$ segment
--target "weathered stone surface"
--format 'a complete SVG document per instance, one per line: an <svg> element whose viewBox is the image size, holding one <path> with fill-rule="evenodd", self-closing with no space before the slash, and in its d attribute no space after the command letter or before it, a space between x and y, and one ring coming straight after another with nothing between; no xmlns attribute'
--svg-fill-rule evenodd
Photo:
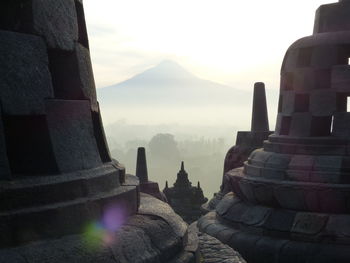
<svg viewBox="0 0 350 263"><path fill-rule="evenodd" d="M291 232L305 234L310 234L315 235L322 231L327 223L328 217L327 215L318 214L306 213L299 213L295 216L293 226Z"/></svg>
<svg viewBox="0 0 350 263"><path fill-rule="evenodd" d="M350 30L350 21L347 15L348 5L349 7L349 2L343 0L336 4L329 4L320 6L317 10L316 15L314 30L314 34L317 33L331 32L342 31L346 31Z"/></svg>
<svg viewBox="0 0 350 263"><path fill-rule="evenodd" d="M89 50L80 44L76 43L73 51L68 51L70 52L55 49L53 50L49 50L50 70L51 72L55 95L55 98L73 100L90 100L92 111L99 112L98 102L97 104L95 85L89 51Z"/></svg>
<svg viewBox="0 0 350 263"><path fill-rule="evenodd" d="M331 115L335 112L337 108L337 104L336 93L332 91L328 90L316 90L311 93L310 104L310 110L314 116L327 116Z"/></svg>
<svg viewBox="0 0 350 263"><path fill-rule="evenodd" d="M3 114L24 115L43 114L45 111L45 103L44 98L53 98L53 91L50 73L48 67L48 60L46 48L44 41L39 37L4 31L0 31L0 73L1 77L0 82L0 97Z"/></svg>
<svg viewBox="0 0 350 263"><path fill-rule="evenodd" d="M74 0L32 0L33 24L34 32L44 37L49 48L67 50L73 50L75 43L78 39L78 26L77 17Z"/></svg>
<svg viewBox="0 0 350 263"><path fill-rule="evenodd" d="M83 234L66 236L58 239L45 240L14 248L0 249L0 262L22 263L26 262L35 263L48 262L53 263L64 262L71 263L75 262L114 263L122 263L137 262L141 263L152 262L169 262L194 263L194 253L184 251L183 242L186 237L177 235L174 230L174 225L170 224L165 220L159 217L150 215L135 215L130 218L121 228L109 228L97 221L92 221ZM159 203L154 205L153 210L156 211L159 209L164 212L163 206L158 206ZM177 223L181 224L181 219Z"/></svg>
<svg viewBox="0 0 350 263"><path fill-rule="evenodd" d="M233 199L233 193L231 192L227 194L223 197L223 198L216 206L216 210L218 214L222 216L226 213L227 213L228 209L236 202L240 202L240 200L238 199Z"/></svg>
<svg viewBox="0 0 350 263"><path fill-rule="evenodd" d="M198 234L199 236L200 252L202 256L203 260L204 263L245 263L245 260L235 251L231 248L229 246L225 245L215 238L203 233L199 232Z"/></svg>
<svg viewBox="0 0 350 263"><path fill-rule="evenodd" d="M89 101L79 101L57 100L48 100L46 103L47 119L53 147L56 158L57 164L61 172L66 172L96 167L102 164L94 135L93 127L91 117L90 105Z"/></svg>
<svg viewBox="0 0 350 263"><path fill-rule="evenodd" d="M336 136L342 138L347 138L350 136L350 132L348 128L350 123L350 113L344 112L345 113L341 112L343 113L338 113L334 114L333 133Z"/></svg>
<svg viewBox="0 0 350 263"><path fill-rule="evenodd" d="M8 158L7 156L6 141L4 133L4 129L3 122L2 118L0 118L0 180L4 180L12 178L11 177L11 173ZM1 114L2 112L0 108L0 110L0 115L3 115Z"/></svg>
<svg viewBox="0 0 350 263"><path fill-rule="evenodd" d="M78 63L79 71L80 78L82 86L82 90L85 97L89 99L91 103L92 110L97 111L98 111L98 108L96 94L95 82L92 67L89 50L85 47L77 43L76 48L76 54Z"/></svg>
<svg viewBox="0 0 350 263"><path fill-rule="evenodd" d="M141 203L139 208L139 212L140 214L151 215L157 216L162 218L168 222L172 227L177 235L180 236L184 236L186 232L187 228L187 226L185 222L181 219L181 217L174 213L174 212L170 207L169 205L144 193L141 193L142 202Z"/></svg>
<svg viewBox="0 0 350 263"><path fill-rule="evenodd" d="M345 94L343 95L346 95L350 81L350 69L349 65L336 65L332 67L332 89L333 89L340 93L344 92ZM347 110L345 109L341 109L345 111Z"/></svg>

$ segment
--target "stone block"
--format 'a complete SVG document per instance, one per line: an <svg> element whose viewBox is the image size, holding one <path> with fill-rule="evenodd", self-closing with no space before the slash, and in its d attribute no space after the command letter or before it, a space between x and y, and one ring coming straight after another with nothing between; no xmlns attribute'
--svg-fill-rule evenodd
<svg viewBox="0 0 350 263"><path fill-rule="evenodd" d="M67 50L73 50L75 43L78 39L78 26L74 0L32 0L33 20L33 28L35 33L44 37L49 48Z"/></svg>
<svg viewBox="0 0 350 263"><path fill-rule="evenodd" d="M255 245L260 238L261 240L261 237L256 235L248 234L241 232L237 232L239 233L234 234L231 239L228 243L229 246L240 253L243 258L248 262L252 262L253 256L255 255L251 252L255 250Z"/></svg>
<svg viewBox="0 0 350 263"><path fill-rule="evenodd" d="M294 111L295 91L286 91L284 92L283 93L283 98L282 113L285 114L289 115L293 113Z"/></svg>
<svg viewBox="0 0 350 263"><path fill-rule="evenodd" d="M68 50L74 50L74 44L78 39L78 24L74 0L18 0L16 1L2 1L0 4L0 29L38 35L42 36L46 41L49 48Z"/></svg>
<svg viewBox="0 0 350 263"><path fill-rule="evenodd" d="M307 93L296 93L295 95L294 108L294 112L309 112L310 104L310 95Z"/></svg>
<svg viewBox="0 0 350 263"><path fill-rule="evenodd" d="M340 172L342 168L343 158L342 156L316 156L315 158L313 170L316 171L327 172Z"/></svg>
<svg viewBox="0 0 350 263"><path fill-rule="evenodd" d="M336 93L332 90L315 90L311 92L310 105L310 112L315 116L329 116L333 114L337 109L337 102Z"/></svg>
<svg viewBox="0 0 350 263"><path fill-rule="evenodd" d="M209 234L211 236L217 237L217 234L222 231L228 228L226 227L221 224L218 224L214 223L209 225L204 229L205 233Z"/></svg>
<svg viewBox="0 0 350 263"><path fill-rule="evenodd" d="M322 231L326 225L327 224L328 216L323 214L311 213L297 213L294 220L293 226L291 230L291 232L299 234L308 235L316 235Z"/></svg>
<svg viewBox="0 0 350 263"><path fill-rule="evenodd" d="M278 205L278 204L274 196L273 190L273 186L271 185L264 185L260 184L254 186L254 194L258 204L269 206L273 206Z"/></svg>
<svg viewBox="0 0 350 263"><path fill-rule="evenodd" d="M59 172L56 160L57 157L54 153L47 120L45 115L10 115L4 114L2 117L4 125L4 134L6 139L7 157L13 174L30 176L35 175L41 175L58 174ZM66 158L70 158L68 155Z"/></svg>
<svg viewBox="0 0 350 263"><path fill-rule="evenodd" d="M276 120L275 130L276 134L280 134L281 130L282 124L283 115L280 113L278 113Z"/></svg>
<svg viewBox="0 0 350 263"><path fill-rule="evenodd" d="M314 71L314 89L330 89L331 87L331 69L327 69L318 69Z"/></svg>
<svg viewBox="0 0 350 263"><path fill-rule="evenodd" d="M318 195L320 206L320 212L325 213L347 213L350 211L347 207L347 200L349 200L349 195L346 191L342 191L338 189L329 189L325 188L323 189L318 191Z"/></svg>
<svg viewBox="0 0 350 263"><path fill-rule="evenodd" d="M187 224L183 221L179 215L177 215L169 205L155 198L141 192L141 203L139 209L139 214L151 215L163 218L166 222L172 226L173 230L178 236L183 237L187 230ZM206 219L210 219L211 222L215 220L210 216L216 217L216 213L208 213Z"/></svg>
<svg viewBox="0 0 350 263"><path fill-rule="evenodd" d="M329 218L327 225L325 230L328 235L339 237L337 238L344 237L350 238L350 216L348 215L330 215Z"/></svg>
<svg viewBox="0 0 350 263"><path fill-rule="evenodd" d="M289 169L292 170L304 170L311 171L313 168L315 160L313 159L316 158L310 155L294 155L291 159L291 160L289 164Z"/></svg>
<svg viewBox="0 0 350 263"><path fill-rule="evenodd" d="M236 203L230 207L230 208L227 213L223 216L221 217L229 221L236 223L241 223L242 221L242 216L249 208L250 207L246 204L242 203Z"/></svg>
<svg viewBox="0 0 350 263"><path fill-rule="evenodd" d="M82 0L75 0L76 9L78 22L78 29L79 35L78 42L84 46L85 48L89 49L89 43L86 25L85 19L85 15L84 11L83 4Z"/></svg>
<svg viewBox="0 0 350 263"><path fill-rule="evenodd" d="M334 115L333 126L332 135L333 135L339 138L348 138L350 135L350 131L348 127L349 127L350 123L350 113L345 112L343 113L335 113Z"/></svg>
<svg viewBox="0 0 350 263"><path fill-rule="evenodd" d="M108 146L104 130L101 116L100 111L96 112L92 110L92 118L94 130L94 133L99 151L101 159L104 162L109 162L112 160L110 152Z"/></svg>
<svg viewBox="0 0 350 263"><path fill-rule="evenodd" d="M347 173L350 172L350 157L348 156L343 156L342 164L341 166L341 170L343 173Z"/></svg>
<svg viewBox="0 0 350 263"><path fill-rule="evenodd" d="M299 187L299 188L287 186L279 186L274 188L274 194L276 199L280 205L282 207L287 209L296 210L304 210L306 206L305 205L305 199L304 190Z"/></svg>
<svg viewBox="0 0 350 263"><path fill-rule="evenodd" d="M244 196L249 202L256 203L256 201L254 193L254 188L251 182L250 182L246 180L242 180L239 182L239 186Z"/></svg>
<svg viewBox="0 0 350 263"><path fill-rule="evenodd" d="M298 145L294 144L279 144L278 147L278 152L284 154L294 154L297 150Z"/></svg>
<svg viewBox="0 0 350 263"><path fill-rule="evenodd" d="M284 72L289 72L293 71L296 67L299 51L298 49L290 49L286 54L284 60L282 70Z"/></svg>
<svg viewBox="0 0 350 263"><path fill-rule="evenodd" d="M313 259L315 255L314 244L310 243L306 243L300 242L288 241L281 249L279 255L279 261L285 263L295 263L310 262L315 263L319 261L313 261Z"/></svg>
<svg viewBox="0 0 350 263"><path fill-rule="evenodd" d="M99 112L96 96L96 92L90 56L88 49L77 43L74 51L70 52L59 50L49 50L50 69L55 93L55 98L61 99L80 100L90 100L92 111Z"/></svg>
<svg viewBox="0 0 350 263"><path fill-rule="evenodd" d="M291 160L291 156L286 154L272 154L270 158L267 161L265 165L265 167L269 168L280 169L287 169Z"/></svg>
<svg viewBox="0 0 350 263"><path fill-rule="evenodd" d="M1 112L1 106L0 109L0 155L0 180L4 180L11 179L12 176L11 173L9 162L7 154L7 149L5 136L4 129L4 125Z"/></svg>
<svg viewBox="0 0 350 263"><path fill-rule="evenodd" d="M254 252L254 262L269 263L274 262L278 262L279 255L280 251L283 247L288 241L284 240L275 239L267 237L264 237L257 241L256 246L256 248Z"/></svg>
<svg viewBox="0 0 350 263"><path fill-rule="evenodd" d="M311 123L312 117L310 113L294 113L292 116L291 125L289 134L290 136L294 136L305 137L310 136L311 130Z"/></svg>
<svg viewBox="0 0 350 263"><path fill-rule="evenodd" d="M340 1L340 3L323 5L318 8L316 12L316 18L315 22L314 33L334 32L339 31L345 31L350 30L350 20L348 17L348 13L350 9L350 5L345 1Z"/></svg>
<svg viewBox="0 0 350 263"><path fill-rule="evenodd" d="M243 213L241 219L244 224L249 225L259 225L263 223L264 221L268 216L271 211L271 209L266 207L260 206L253 206L251 207Z"/></svg>
<svg viewBox="0 0 350 263"><path fill-rule="evenodd" d="M330 115L328 116L312 116L311 123L311 131L310 136L315 137L322 137L326 136L327 137L331 135L332 125L332 116Z"/></svg>
<svg viewBox="0 0 350 263"><path fill-rule="evenodd" d="M300 47L299 50L298 58L297 63L297 67L300 68L306 68L311 66L311 63L314 51L314 47Z"/></svg>
<svg viewBox="0 0 350 263"><path fill-rule="evenodd" d="M96 167L102 164L94 134L89 101L48 100L46 103L47 118L50 135L58 167L61 172L66 172L91 168Z"/></svg>
<svg viewBox="0 0 350 263"><path fill-rule="evenodd" d="M272 210L271 212L264 223L263 227L268 230L273 231L290 232L293 226L294 220L296 213L291 211L283 210Z"/></svg>
<svg viewBox="0 0 350 263"><path fill-rule="evenodd" d="M287 170L286 173L286 180L301 182L305 182L309 181L311 172L307 170Z"/></svg>
<svg viewBox="0 0 350 263"><path fill-rule="evenodd" d="M332 67L332 82L331 80L332 89L336 91L336 92L340 92L349 93L350 77L350 66L348 65L336 65Z"/></svg>
<svg viewBox="0 0 350 263"><path fill-rule="evenodd" d="M129 220L128 219L127 225L135 228L142 229L151 240L152 244L161 251L163 252L160 257L164 260L174 257L177 254L176 247L180 247L182 242L181 237L179 237L173 232L171 227L169 226L167 222L159 218L155 217L152 217L136 215Z"/></svg>
<svg viewBox="0 0 350 263"><path fill-rule="evenodd" d="M269 152L268 152L261 150L263 149L259 149L255 151L253 156L250 156L249 161L249 163L253 165L254 166L260 167L264 167L266 162L267 162L269 158L274 154Z"/></svg>
<svg viewBox="0 0 350 263"><path fill-rule="evenodd" d="M315 189L310 189L307 191L305 191L305 201L306 209L307 211L316 212L321 211L320 205L320 201L318 197L318 191Z"/></svg>
<svg viewBox="0 0 350 263"><path fill-rule="evenodd" d="M51 82L51 78L48 66L49 65L46 48L44 41L39 37L16 33L0 31L0 77L0 96L2 108L4 114L23 115L44 114L45 110L45 105L44 98L53 98L53 90Z"/></svg>
<svg viewBox="0 0 350 263"><path fill-rule="evenodd" d="M338 64L338 51L339 47L336 45L322 45L314 47L311 65L314 68L329 68L333 66Z"/></svg>
<svg viewBox="0 0 350 263"><path fill-rule="evenodd" d="M80 78L82 86L81 85L84 96L90 100L92 107L93 111L98 111L98 107L97 103L96 92L95 82L93 73L91 60L89 50L83 46L77 43L76 48L76 54L78 63L79 71Z"/></svg>
<svg viewBox="0 0 350 263"><path fill-rule="evenodd" d="M262 168L261 171L261 176L268 179L283 180L284 180L285 176L285 169L278 169Z"/></svg>
<svg viewBox="0 0 350 263"><path fill-rule="evenodd" d="M225 244L229 242L234 234L238 232L233 229L227 228L221 231L216 234L217 239L218 239Z"/></svg>
<svg viewBox="0 0 350 263"><path fill-rule="evenodd" d="M313 69L311 68L305 68L299 69L301 68L294 70L294 91L297 92L308 92L314 89L315 83L315 74Z"/></svg>
<svg viewBox="0 0 350 263"><path fill-rule="evenodd" d="M245 164L244 167L244 172L245 174L250 176L259 177L261 174L261 169L263 168L247 164Z"/></svg>
<svg viewBox="0 0 350 263"><path fill-rule="evenodd" d="M299 90L303 92L307 91L311 91L314 89L315 85L315 74L313 68L309 68L307 69L303 69L303 79L299 81L302 81Z"/></svg>
<svg viewBox="0 0 350 263"><path fill-rule="evenodd" d="M28 262L26 258L21 255L20 253L10 250L0 250L0 262L4 262L19 263L26 263Z"/></svg>
<svg viewBox="0 0 350 263"><path fill-rule="evenodd" d="M336 184L341 183L342 174L337 172L323 171L316 171L318 172L312 171L310 174L310 182L319 183L323 183Z"/></svg>
<svg viewBox="0 0 350 263"><path fill-rule="evenodd" d="M241 202L241 200L237 198L235 198L233 192L226 194L221 201L217 204L216 208L216 212L221 216L225 214L231 206L235 204L236 203Z"/></svg>

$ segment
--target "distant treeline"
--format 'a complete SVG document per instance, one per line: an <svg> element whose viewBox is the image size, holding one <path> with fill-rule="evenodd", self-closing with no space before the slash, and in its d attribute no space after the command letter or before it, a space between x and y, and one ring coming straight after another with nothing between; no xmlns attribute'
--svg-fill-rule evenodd
<svg viewBox="0 0 350 263"><path fill-rule="evenodd" d="M117 143L117 139L110 135L108 137L109 144L112 156L125 165L128 173L134 174L136 163L136 153L138 147L146 147L149 174L150 180L157 181L163 190L166 181L171 185L175 182L177 173L180 167L180 162L185 160L185 168L189 174L190 181L195 185L200 181L205 194L208 198L212 197L213 193L218 191L221 182L222 176L224 158L229 146L228 142L223 138L189 138L177 141L176 136L168 133L158 133L149 140L143 140L137 139L133 140L129 140L123 143Z"/></svg>

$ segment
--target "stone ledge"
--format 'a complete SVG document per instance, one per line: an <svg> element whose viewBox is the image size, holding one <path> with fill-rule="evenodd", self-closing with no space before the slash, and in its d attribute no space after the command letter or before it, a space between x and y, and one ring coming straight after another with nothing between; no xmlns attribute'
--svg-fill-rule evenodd
<svg viewBox="0 0 350 263"><path fill-rule="evenodd" d="M115 231L112 229L118 225L116 221L112 220L112 225L104 224L100 222L92 222L87 226L86 230L83 234L66 236L59 239L53 239L31 243L27 245L14 248L0 250L0 262L23 263L45 262L50 263L62 262L69 263L75 263L79 262L86 263L144 263L148 262L161 263L167 262L176 263L195 263L195 252L185 249L187 234L187 226L171 209L168 205L152 197L142 194L141 197L141 212L146 214L137 214L129 218L125 224Z"/></svg>
<svg viewBox="0 0 350 263"><path fill-rule="evenodd" d="M199 251L200 257L203 263L245 263L247 262L239 255L240 254L228 246L224 244L217 239L207 234L203 233L199 231L197 226L197 222L195 222L189 226L189 230L198 237L198 241Z"/></svg>
<svg viewBox="0 0 350 263"><path fill-rule="evenodd" d="M198 226L200 230L218 239L232 248L236 250L250 263L263 263L267 262L282 263L309 262L307 263L328 263L332 262L343 263L348 263L350 260L350 252L349 245L335 244L304 242L300 240L295 241L280 237L269 237L267 233L254 233L240 229L240 226L233 226L217 221L215 212L211 212L198 221Z"/></svg>

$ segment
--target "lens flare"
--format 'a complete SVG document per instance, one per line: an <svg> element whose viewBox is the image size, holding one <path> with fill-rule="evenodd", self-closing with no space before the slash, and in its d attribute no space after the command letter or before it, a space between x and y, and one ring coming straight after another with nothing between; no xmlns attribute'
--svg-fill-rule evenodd
<svg viewBox="0 0 350 263"><path fill-rule="evenodd" d="M86 227L83 235L88 247L88 249L93 250L98 250L102 245L108 246L112 244L117 242L116 237L116 233L124 223L126 220L126 214L124 209L119 206L115 205L111 205L106 207L105 208L100 222L90 222Z"/></svg>
<svg viewBox="0 0 350 263"><path fill-rule="evenodd" d="M114 205L107 207L104 211L103 217L102 221L105 228L109 231L116 231L122 226L126 219L124 211L121 207Z"/></svg>

